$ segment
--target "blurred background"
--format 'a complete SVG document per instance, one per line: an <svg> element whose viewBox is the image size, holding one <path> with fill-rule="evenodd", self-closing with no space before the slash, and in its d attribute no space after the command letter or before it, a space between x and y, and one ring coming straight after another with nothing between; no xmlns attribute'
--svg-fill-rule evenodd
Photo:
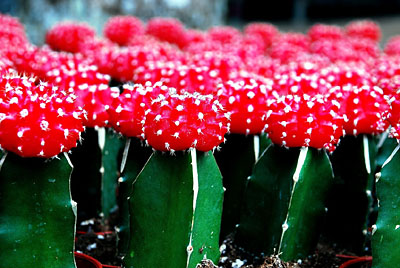
<svg viewBox="0 0 400 268"><path fill-rule="evenodd" d="M36 44L43 44L45 31L58 21L71 20L86 21L100 33L104 23L111 16L119 14L128 14L136 16L145 21L156 16L166 16L178 18L189 27L203 29L216 25L228 24L240 28L247 23L257 21L263 21L275 24L283 31L296 31L305 32L311 24L317 22L341 25L347 24L350 20L366 18L372 19L381 24L383 35L383 44L391 35L400 34L400 0L282 0L278 1L264 0L0 0L0 12L17 16L25 24L30 40Z"/></svg>

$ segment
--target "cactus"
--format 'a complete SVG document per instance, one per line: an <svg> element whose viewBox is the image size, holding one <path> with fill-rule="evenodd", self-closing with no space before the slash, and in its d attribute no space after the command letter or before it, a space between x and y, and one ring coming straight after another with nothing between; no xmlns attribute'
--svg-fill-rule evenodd
<svg viewBox="0 0 400 268"><path fill-rule="evenodd" d="M70 176L72 168L66 155L59 158L49 160L33 158L23 158L9 152L2 159L0 174L0 257L3 267L29 267L29 266L63 268L75 268L74 255L74 246L76 211L76 204L70 197Z"/></svg>
<svg viewBox="0 0 400 268"><path fill-rule="evenodd" d="M325 210L324 203L328 189L332 183L332 172L330 162L326 153L313 148L304 147L299 153L297 149L287 149L274 145L270 145L257 162L252 175L249 179L245 195L245 205L242 212L240 224L238 230L237 239L239 243L250 249L264 252L268 254L281 253L282 260L293 260L306 257L313 249L316 244Z"/></svg>
<svg viewBox="0 0 400 268"><path fill-rule="evenodd" d="M374 268L394 267L400 260L400 253L398 243L400 241L399 230L398 210L400 205L398 196L400 183L398 175L400 171L400 155L398 151L400 147L398 145L383 165L381 172L376 174L377 184L377 196L379 203L377 223L373 227L372 245L373 265Z"/></svg>
<svg viewBox="0 0 400 268"><path fill-rule="evenodd" d="M269 146L258 160L248 182L244 200L244 204L236 240L246 248L270 254L280 253L283 260L294 260L306 257L314 248L318 239L322 221L325 211L325 203L328 191L333 181L333 176L331 164L325 150L319 150L323 148L333 150L341 134L343 118L336 113L340 107L336 104L321 96L293 96L289 95L269 102L269 110L266 120L266 129L273 144ZM296 148L283 149L278 146L283 145L291 147L302 147L300 154ZM307 122L302 125L297 122Z"/></svg>
<svg viewBox="0 0 400 268"><path fill-rule="evenodd" d="M55 87L41 83L37 85L25 77L21 77L14 73L9 73L2 76L0 80L0 113L2 117L2 122L0 128L0 145L8 151L1 160L0 179L0 244L2 265L8 266L25 267L30 266L64 268L76 268L73 255L76 214L76 205L71 199L69 182L72 168L66 154L59 159L56 157L61 153L70 151L76 144L82 130L82 110L75 106L73 96Z"/></svg>
<svg viewBox="0 0 400 268"><path fill-rule="evenodd" d="M205 257L216 263L219 258L219 232L222 209L223 192L221 176L213 156L209 153L203 153L192 150L190 154L178 152L175 157L157 152L153 154L133 184L133 190L129 201L131 214L130 223L131 234L129 246L129 250L124 259L124 267L130 268L135 267L155 267L163 262L163 267L189 267L194 268Z"/></svg>

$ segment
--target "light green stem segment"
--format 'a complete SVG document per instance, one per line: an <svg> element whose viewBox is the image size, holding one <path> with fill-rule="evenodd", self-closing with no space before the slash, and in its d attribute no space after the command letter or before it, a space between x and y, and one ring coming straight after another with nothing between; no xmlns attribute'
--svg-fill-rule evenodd
<svg viewBox="0 0 400 268"><path fill-rule="evenodd" d="M314 248L317 243L325 214L325 202L328 191L333 181L333 176L331 164L325 151L312 148L303 148L300 154L295 173L293 176L293 185L286 219L282 226L283 230L280 243L279 252L282 252L281 258L286 261L293 260L302 259L308 256Z"/></svg>
<svg viewBox="0 0 400 268"><path fill-rule="evenodd" d="M117 204L116 189L117 189L119 173L118 157L123 145L122 139L113 130L102 128L98 130L98 135L99 145L101 152L101 168L100 170L102 178L101 179L101 211L103 215L104 219L108 219L112 211L116 208Z"/></svg>
<svg viewBox="0 0 400 268"><path fill-rule="evenodd" d="M313 250L319 236L319 231L325 211L325 201L328 190L333 180L332 170L329 159L324 151L311 148L303 148L300 153L297 148L287 149L274 145L270 145L256 164L253 173L248 183L245 195L245 201L237 236L238 242L251 250L263 251L267 254L273 254L282 253L281 258L285 260L294 260L305 257Z"/></svg>
<svg viewBox="0 0 400 268"><path fill-rule="evenodd" d="M76 211L76 205L72 200L70 194L70 176L72 168L64 155L57 159L23 158L8 152L0 171L0 253L1 267L13 267L17 268L36 267L67 268L75 268L74 253L74 246Z"/></svg>
<svg viewBox="0 0 400 268"><path fill-rule="evenodd" d="M373 229L372 244L373 266L375 268L383 268L396 267L400 262L400 197L400 158L399 145L385 163L380 173L377 174L377 182L376 186L377 190L377 197L379 201L378 216L376 224Z"/></svg>
<svg viewBox="0 0 400 268"><path fill-rule="evenodd" d="M121 176L118 180L119 184L118 203L120 220L119 218L118 239L118 250L119 254L125 254L127 251L130 231L129 230L129 197L132 193L132 184L149 158L152 152L151 147L145 147L142 145L142 141L136 138L127 138L125 146L123 150L122 163L120 169Z"/></svg>
<svg viewBox="0 0 400 268"><path fill-rule="evenodd" d="M131 234L128 252L124 259L124 267L131 268L139 268L158 267L161 263L164 268L183 268L187 267L194 268L205 257L216 263L219 258L219 234L222 209L223 193L222 178L212 153L202 153L193 151L192 154L177 153L176 157L155 152L151 157L133 184L133 190L130 199L130 224Z"/></svg>

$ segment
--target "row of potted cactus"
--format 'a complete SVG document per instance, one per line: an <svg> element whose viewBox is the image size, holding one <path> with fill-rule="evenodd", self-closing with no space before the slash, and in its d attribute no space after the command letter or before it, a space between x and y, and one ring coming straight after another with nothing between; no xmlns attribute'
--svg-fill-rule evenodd
<svg viewBox="0 0 400 268"><path fill-rule="evenodd" d="M176 19L154 18L145 24L133 16L112 17L105 25L103 39L88 25L70 22L56 25L46 35L47 46L39 47L29 43L23 27L16 18L1 14L0 85L0 144L3 151L0 166L0 258L6 266L74 267L74 241L76 218L84 206L107 219L114 208L118 207L120 216L118 249L123 256L123 267L135 267L196 267L204 258L218 263L220 238L234 232L237 243L250 250L279 255L284 260L291 261L305 258L313 251L322 230L358 252L372 234L373 267L389 267L397 258L397 188L398 148L393 140L399 136L399 102L400 40L393 37L382 52L379 47L380 29L375 23L368 21L353 22L346 27L316 24L306 33L281 33L273 25L258 23L248 25L243 32L228 26L214 27L205 32L186 28ZM350 232L340 235L333 223L343 221L348 208L337 200L346 197L358 212L350 220ZM85 183L75 201L71 198L70 181ZM378 219L374 220L374 210L378 210ZM375 173L378 179L375 189Z"/></svg>

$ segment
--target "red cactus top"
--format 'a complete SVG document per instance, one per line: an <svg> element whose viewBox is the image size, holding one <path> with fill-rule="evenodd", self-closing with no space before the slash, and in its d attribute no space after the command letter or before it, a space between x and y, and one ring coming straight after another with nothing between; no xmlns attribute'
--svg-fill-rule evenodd
<svg viewBox="0 0 400 268"><path fill-rule="evenodd" d="M83 131L82 121L83 113L82 109L76 107L74 95L68 93L55 87L42 83L36 86L33 79L19 76L13 73L9 73L3 75L0 79L0 144L3 149L13 152L23 157L39 157L48 158L53 157L62 152L67 152L77 145L80 136L80 132Z"/></svg>

